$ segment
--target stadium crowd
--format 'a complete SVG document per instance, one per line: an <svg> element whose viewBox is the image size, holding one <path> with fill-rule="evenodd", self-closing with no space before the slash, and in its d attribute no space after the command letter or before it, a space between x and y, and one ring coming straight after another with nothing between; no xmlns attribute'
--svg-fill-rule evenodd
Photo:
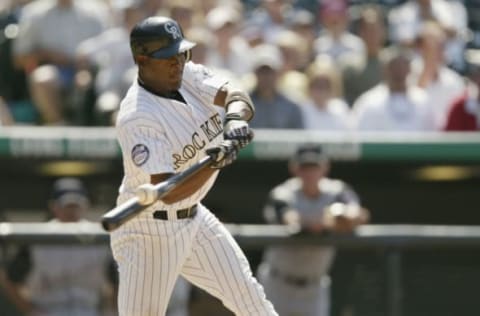
<svg viewBox="0 0 480 316"><path fill-rule="evenodd" d="M469 20L472 11L463 0L379 0L375 1L319 0L217 0L204 1L176 0L5 0L0 6L0 124L5 125L109 126L113 124L120 101L136 72L129 45L129 33L132 26L143 17L156 14L167 15L179 21L187 38L197 43L193 50L192 59L228 76L234 82L248 88L257 107L257 115L252 123L254 128L298 128L322 130L417 131L476 130L480 128L480 108L478 98L480 55L474 48L475 30Z"/></svg>
<svg viewBox="0 0 480 316"><path fill-rule="evenodd" d="M113 126L120 102L137 73L129 43L129 33L134 24L148 16L166 14L180 23L186 38L198 44L192 49L192 61L206 65L248 90L256 108L256 114L250 125L256 129L297 129L348 132L363 131L480 131L480 51L476 34L480 31L470 19L475 11L468 6L476 1L456 0L131 0L0 0L0 126ZM173 296L170 315L185 315L184 311L175 312L175 306L185 307L184 301L191 293L190 286L180 284L179 294ZM320 170L323 165L318 161L302 166ZM327 275L331 260L329 256L325 270L318 280Z"/></svg>

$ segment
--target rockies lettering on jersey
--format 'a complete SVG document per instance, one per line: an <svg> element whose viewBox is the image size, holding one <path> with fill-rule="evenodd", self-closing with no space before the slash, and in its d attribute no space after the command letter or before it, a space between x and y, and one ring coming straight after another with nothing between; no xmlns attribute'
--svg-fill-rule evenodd
<svg viewBox="0 0 480 316"><path fill-rule="evenodd" d="M182 149L181 153L174 153L172 156L174 160L174 167L176 171L184 164L195 157L198 151L203 149L206 147L206 143L200 136L198 132L194 132L191 137L192 140L190 144L185 145ZM202 131L209 141L211 141L223 132L223 127L222 120L219 114L216 113L207 120L200 126Z"/></svg>
<svg viewBox="0 0 480 316"><path fill-rule="evenodd" d="M209 141L211 141L223 131L223 126L222 121L219 114L218 113L210 117L210 119L201 125L201 128L207 137ZM209 124L212 123L211 125Z"/></svg>

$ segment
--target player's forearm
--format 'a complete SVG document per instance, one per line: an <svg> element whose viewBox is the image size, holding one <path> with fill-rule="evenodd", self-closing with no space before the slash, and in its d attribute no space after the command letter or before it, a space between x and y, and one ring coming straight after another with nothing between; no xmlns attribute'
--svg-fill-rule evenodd
<svg viewBox="0 0 480 316"><path fill-rule="evenodd" d="M7 279L7 278L2 272L1 280L1 284L4 292L6 296L9 300L18 310L26 315L30 314L33 309L32 304L22 296L21 292L18 285L13 283Z"/></svg>
<svg viewBox="0 0 480 316"><path fill-rule="evenodd" d="M179 185L167 194L161 200L167 204L171 204L179 201L189 197L201 188L211 177L215 173L215 169L209 168L205 168L200 170L196 175L189 180ZM152 177L151 183L156 184L167 179L166 177L162 180Z"/></svg>
<svg viewBox="0 0 480 316"><path fill-rule="evenodd" d="M237 120L250 121L253 117L255 112L255 108L251 99L249 95L245 92L237 89L233 89L228 91L225 101L226 115L226 120Z"/></svg>
<svg viewBox="0 0 480 316"><path fill-rule="evenodd" d="M241 89L236 88L227 84L220 89L215 97L214 104L225 107L226 111L226 119L236 119L240 120L249 121L254 117L255 108L251 99L247 92L246 92Z"/></svg>

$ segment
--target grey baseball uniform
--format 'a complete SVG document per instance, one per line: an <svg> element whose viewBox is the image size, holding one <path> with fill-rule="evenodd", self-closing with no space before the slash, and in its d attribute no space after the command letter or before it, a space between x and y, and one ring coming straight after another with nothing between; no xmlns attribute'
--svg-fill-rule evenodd
<svg viewBox="0 0 480 316"><path fill-rule="evenodd" d="M263 261L259 268L258 275L260 282L265 286L265 291L280 315L285 316L327 316L329 312L329 296L330 280L328 276L329 270L334 258L335 252L334 248L326 246L304 245L306 246L272 246L265 251ZM273 189L270 194L270 198L264 210L267 221L272 222L278 222L284 212L290 209L296 210L300 217L300 221L302 225L321 223L324 208L336 202L358 205L359 201L356 194L342 181L324 178L319 181L319 185L321 193L317 198L308 198L303 194L301 181L297 178L291 178Z"/></svg>
<svg viewBox="0 0 480 316"><path fill-rule="evenodd" d="M22 249L10 265L8 270L9 278L15 283L22 283L28 288L29 298L33 306L35 315L62 316L66 315L77 316L101 316L99 307L102 292L107 281L114 282L107 277L107 268L111 260L109 249L103 245L89 245L72 247L71 245L33 245L27 248Z"/></svg>
<svg viewBox="0 0 480 316"><path fill-rule="evenodd" d="M214 183L218 171L199 190L189 197L172 204L157 202L111 234L111 244L115 258L119 266L120 281L118 302L120 315L164 315L175 281L179 275L222 300L225 306L238 315L277 315L270 302L266 300L263 289L252 275L247 259L228 231L219 221L201 202ZM188 62L185 66L182 85L179 91L184 101L162 97L150 92L135 80L121 105L117 120L118 139L122 150L125 175L120 189L119 204L136 195L134 191L139 185L150 182L150 174L174 173L184 170L206 156L205 150L223 141L223 109L212 105L217 92L226 82L202 66ZM197 213L193 218L177 219L177 210L188 208L197 204ZM152 215L155 210L167 210L168 220L156 219Z"/></svg>

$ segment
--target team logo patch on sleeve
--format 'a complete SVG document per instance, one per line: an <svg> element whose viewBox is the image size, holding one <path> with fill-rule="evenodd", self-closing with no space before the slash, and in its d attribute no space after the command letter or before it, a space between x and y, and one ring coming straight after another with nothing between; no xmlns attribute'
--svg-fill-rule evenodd
<svg viewBox="0 0 480 316"><path fill-rule="evenodd" d="M138 144L133 147L131 154L134 163L136 166L140 166L144 164L149 158L149 151L148 147L142 144Z"/></svg>

